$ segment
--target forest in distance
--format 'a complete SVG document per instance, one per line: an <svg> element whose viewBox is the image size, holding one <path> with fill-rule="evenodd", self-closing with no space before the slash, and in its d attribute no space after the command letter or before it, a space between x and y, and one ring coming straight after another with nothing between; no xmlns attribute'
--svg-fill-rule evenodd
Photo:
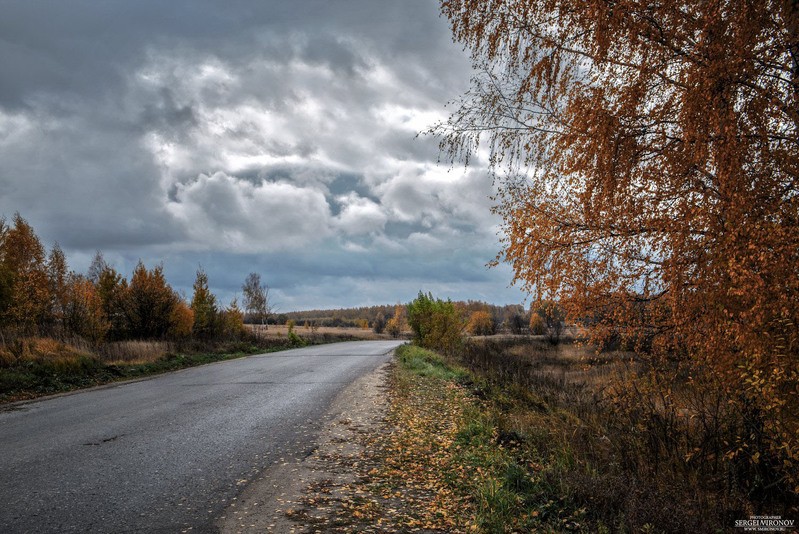
<svg viewBox="0 0 799 534"><path fill-rule="evenodd" d="M249 273L241 287L242 302L236 297L226 306L219 303L202 268L198 269L190 299L174 290L165 278L161 263L149 269L140 261L129 279L106 262L101 252L97 252L86 274L69 271L67 259L57 243L47 252L33 228L20 214L16 214L11 224L0 218L0 327L6 340L21 336L52 336L60 338L79 337L95 343L131 339L166 339L235 337L243 332L244 324L285 325L290 322L300 326L360 328L382 333L392 319L403 320L404 303L352 308L280 312L275 310L269 294L269 288L258 273ZM471 328L475 333L492 334L498 331L520 334L528 328L531 312L520 304L502 306L472 300L454 303L465 318L481 325Z"/></svg>

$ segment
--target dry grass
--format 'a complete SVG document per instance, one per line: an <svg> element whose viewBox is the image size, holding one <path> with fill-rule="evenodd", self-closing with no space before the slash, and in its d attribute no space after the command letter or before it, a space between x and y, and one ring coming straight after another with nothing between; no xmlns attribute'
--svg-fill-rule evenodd
<svg viewBox="0 0 799 534"><path fill-rule="evenodd" d="M353 327L318 327L312 328L299 324L294 326L294 333L304 338L312 340L316 337L328 336L368 340L391 339L387 334L376 334L373 330ZM285 325L268 325L268 327L263 327L259 325L246 325L256 336L270 338L286 338L288 335L288 327Z"/></svg>
<svg viewBox="0 0 799 534"><path fill-rule="evenodd" d="M90 356L90 351L84 347L50 338L32 337L16 338L10 345L0 347L0 366L9 366L15 364L21 364L25 362L38 362L65 363Z"/></svg>
<svg viewBox="0 0 799 534"><path fill-rule="evenodd" d="M129 341L123 341L107 343L101 346L98 351L98 354L103 361L107 363L114 364L125 363L129 364L152 363L162 358L170 353L174 353L176 348L175 343L164 341L141 341L131 340Z"/></svg>
<svg viewBox="0 0 799 534"><path fill-rule="evenodd" d="M545 468L539 473L551 496L567 508L588 510L590 530L620 531L711 532L729 527L735 519L755 514L792 516L799 508L796 495L784 481L782 464L769 457L759 439L765 440L761 415L741 410L737 399L726 396L717 383L684 376L676 362L620 352L596 353L592 348L574 344L550 346L543 340L517 338L513 340L481 340L468 343L455 360L475 373L477 394L488 401L501 441L519 442L525 455L532 453ZM729 454L743 430L747 431L744 450L761 455L758 463Z"/></svg>
<svg viewBox="0 0 799 534"><path fill-rule="evenodd" d="M496 336L492 338L476 339L467 344L461 356L469 367L489 376L494 376L499 382L509 382L521 387L536 388L545 383L558 387L584 387L593 391L601 390L640 370L643 365L632 352L620 351L598 353L594 347L569 340L554 346L541 336Z"/></svg>

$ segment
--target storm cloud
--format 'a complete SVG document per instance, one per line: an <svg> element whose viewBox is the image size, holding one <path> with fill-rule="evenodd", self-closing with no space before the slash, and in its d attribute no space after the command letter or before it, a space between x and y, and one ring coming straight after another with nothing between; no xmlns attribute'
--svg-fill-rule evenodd
<svg viewBox="0 0 799 534"><path fill-rule="evenodd" d="M465 90L470 74L468 57L452 40L435 1L278 1L240 0L229 2L50 2L6 1L0 30L0 214L22 213L48 243L58 242L66 251L73 269L84 270L96 248L126 273L140 257L149 264L163 260L170 282L187 291L197 265L202 263L219 295L229 299L249 271L262 272L285 309L404 302L421 288L454 298L478 298L500 303L520 301L524 296L510 285L508 268L485 269L498 250L498 220L490 211L491 181L479 160L468 169L438 164L437 140L416 134L446 116L445 103Z"/></svg>

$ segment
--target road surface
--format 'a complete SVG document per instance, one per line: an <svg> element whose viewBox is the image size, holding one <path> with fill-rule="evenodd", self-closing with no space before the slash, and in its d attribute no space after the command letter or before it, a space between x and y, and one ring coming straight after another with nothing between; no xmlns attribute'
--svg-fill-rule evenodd
<svg viewBox="0 0 799 534"><path fill-rule="evenodd" d="M256 475L268 466L310 453L324 413L335 395L354 379L388 360L398 341L367 341L331 344L250 357L185 370L142 381L93 390L0 409L0 529L1 533L128 532L214 532L214 521Z"/></svg>

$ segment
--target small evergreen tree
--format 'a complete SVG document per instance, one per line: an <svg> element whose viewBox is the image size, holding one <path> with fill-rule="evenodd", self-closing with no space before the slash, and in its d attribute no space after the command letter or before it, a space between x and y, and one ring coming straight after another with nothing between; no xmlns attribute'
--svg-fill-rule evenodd
<svg viewBox="0 0 799 534"><path fill-rule="evenodd" d="M194 319L193 332L196 337L205 338L209 338L213 337L218 333L219 321L219 311L217 307L216 298L210 291L208 283L208 277L204 270L200 267L197 271L195 281L193 285L193 295L191 303L191 308L194 314Z"/></svg>
<svg viewBox="0 0 799 534"><path fill-rule="evenodd" d="M244 322L244 314L238 305L238 300L236 296L234 296L230 303L221 313L221 318L222 328L224 336L233 339L237 339L241 338L245 331Z"/></svg>

